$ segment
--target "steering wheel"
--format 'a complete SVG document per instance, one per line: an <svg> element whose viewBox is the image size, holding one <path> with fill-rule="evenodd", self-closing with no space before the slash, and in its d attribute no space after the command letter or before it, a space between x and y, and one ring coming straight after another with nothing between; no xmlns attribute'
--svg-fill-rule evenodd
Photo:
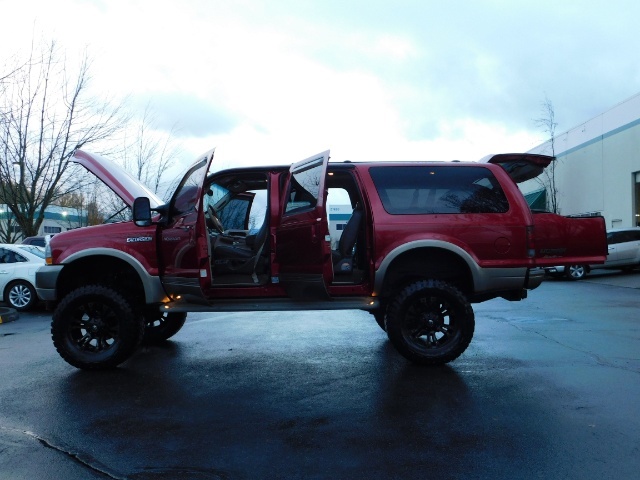
<svg viewBox="0 0 640 480"><path fill-rule="evenodd" d="M216 214L216 212L212 205L208 205L207 209L208 213L209 221L212 227L220 233L224 233L224 228L222 224Z"/></svg>

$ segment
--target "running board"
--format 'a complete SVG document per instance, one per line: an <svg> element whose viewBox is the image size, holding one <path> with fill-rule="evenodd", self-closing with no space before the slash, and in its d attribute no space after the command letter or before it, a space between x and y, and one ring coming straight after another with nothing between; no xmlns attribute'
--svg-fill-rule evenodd
<svg viewBox="0 0 640 480"><path fill-rule="evenodd" d="M239 312L262 311L289 311L312 310L338 310L349 309L372 310L379 308L381 302L375 297L347 297L343 298L334 298L324 301L296 301L289 299L232 299L218 300L211 304L203 304L181 301L169 302L161 305L161 311L185 312Z"/></svg>

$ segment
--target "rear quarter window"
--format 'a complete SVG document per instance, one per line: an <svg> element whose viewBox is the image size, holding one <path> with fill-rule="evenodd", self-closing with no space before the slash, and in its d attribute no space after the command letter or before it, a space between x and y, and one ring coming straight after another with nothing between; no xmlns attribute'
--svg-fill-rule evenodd
<svg viewBox="0 0 640 480"><path fill-rule="evenodd" d="M489 169L481 166L460 167L459 166L416 166L370 167L370 174L386 211L391 214L454 214L477 213L506 213L509 209L508 201L498 181Z"/></svg>

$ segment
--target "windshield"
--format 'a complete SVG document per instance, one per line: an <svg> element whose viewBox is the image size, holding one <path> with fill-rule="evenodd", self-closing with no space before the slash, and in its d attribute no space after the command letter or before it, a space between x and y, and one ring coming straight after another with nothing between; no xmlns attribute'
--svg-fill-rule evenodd
<svg viewBox="0 0 640 480"><path fill-rule="evenodd" d="M231 192L227 189L217 184L212 184L205 198L206 203L207 201L207 206L212 205L216 210L220 210L228 203L231 198Z"/></svg>

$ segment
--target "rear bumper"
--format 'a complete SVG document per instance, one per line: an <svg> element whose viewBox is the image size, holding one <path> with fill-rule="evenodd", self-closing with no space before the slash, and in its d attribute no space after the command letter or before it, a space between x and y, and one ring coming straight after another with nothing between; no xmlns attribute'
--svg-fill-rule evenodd
<svg viewBox="0 0 640 480"><path fill-rule="evenodd" d="M553 266L551 267L544 267L545 272L551 274L563 274L565 270L565 266Z"/></svg>
<svg viewBox="0 0 640 480"><path fill-rule="evenodd" d="M545 273L545 269L540 267L536 267L528 270L527 275L525 281L525 289L532 290L536 288L541 284L544 279Z"/></svg>

